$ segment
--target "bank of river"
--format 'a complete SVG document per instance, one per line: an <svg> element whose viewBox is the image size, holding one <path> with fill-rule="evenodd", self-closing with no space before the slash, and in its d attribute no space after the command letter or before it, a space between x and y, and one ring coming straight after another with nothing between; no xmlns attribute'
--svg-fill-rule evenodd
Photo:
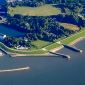
<svg viewBox="0 0 85 85"><path fill-rule="evenodd" d="M17 68L29 66L32 69L28 70L20 71L10 72L0 73L0 84L3 85L85 85L85 40L82 40L75 44L74 45L79 48L83 50L83 53L82 54L75 52L72 51L68 49L64 48L58 51L58 52L70 55L71 56L71 60L69 61L58 56L59 57L53 57L55 56L49 57L50 56L42 57L24 57L26 56L22 57L16 57L12 58L7 56L4 56L0 57L0 70L7 69L15 69Z"/></svg>
<svg viewBox="0 0 85 85"><path fill-rule="evenodd" d="M12 57L16 57L17 55L17 57L22 56L49 56L50 54L49 53L41 54L29 54L31 55L27 54L23 54L11 53ZM70 43L69 45L73 45L83 40L85 40L85 37L81 37L77 39ZM64 48L64 46L60 46L60 47L55 48L49 51L53 52L57 52L63 48Z"/></svg>

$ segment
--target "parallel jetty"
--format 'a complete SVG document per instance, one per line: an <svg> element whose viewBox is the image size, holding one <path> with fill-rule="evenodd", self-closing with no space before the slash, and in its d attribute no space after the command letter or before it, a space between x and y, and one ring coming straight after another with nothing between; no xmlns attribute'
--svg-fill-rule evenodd
<svg viewBox="0 0 85 85"><path fill-rule="evenodd" d="M4 49L0 48L0 51L6 55L9 55L7 56L11 57L11 55L7 53Z"/></svg>
<svg viewBox="0 0 85 85"><path fill-rule="evenodd" d="M2 70L0 70L0 72L10 72L17 71L21 71L30 69L30 67L23 67L25 68L20 68L14 69Z"/></svg>
<svg viewBox="0 0 85 85"><path fill-rule="evenodd" d="M63 54L59 53L57 53L49 51L49 53L56 55L63 56L61 57L69 59L72 58L68 55Z"/></svg>
<svg viewBox="0 0 85 85"><path fill-rule="evenodd" d="M76 52L80 52L80 53L84 52L82 50L72 46L68 45L63 45L64 47L74 51Z"/></svg>

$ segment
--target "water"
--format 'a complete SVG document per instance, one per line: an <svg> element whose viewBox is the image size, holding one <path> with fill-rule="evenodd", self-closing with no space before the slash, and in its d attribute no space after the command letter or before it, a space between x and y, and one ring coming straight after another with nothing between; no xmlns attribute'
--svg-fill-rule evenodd
<svg viewBox="0 0 85 85"><path fill-rule="evenodd" d="M0 33L3 34L8 35L6 36L17 37L24 36L26 34L21 32L20 32L16 30L14 30L11 28L6 27L2 25L0 25Z"/></svg>
<svg viewBox="0 0 85 85"><path fill-rule="evenodd" d="M82 54L68 50L69 49L65 49L65 48L59 51L60 52L67 54L71 56L71 60L69 61L65 59L60 57L61 58L57 57L21 57L11 58L7 56L0 57L0 69L11 69L16 68L20 67L19 68L23 67L30 66L31 69L29 70L22 71L10 72L0 73L0 85L85 85L85 45L85 40L82 41L75 45L77 46L77 47L82 49L83 51L84 49L84 52Z"/></svg>

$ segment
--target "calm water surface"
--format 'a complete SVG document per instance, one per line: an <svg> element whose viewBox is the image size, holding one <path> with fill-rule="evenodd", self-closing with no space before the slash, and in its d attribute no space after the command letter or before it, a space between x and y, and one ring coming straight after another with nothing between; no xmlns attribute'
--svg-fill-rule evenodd
<svg viewBox="0 0 85 85"><path fill-rule="evenodd" d="M59 51L60 52L67 54L71 56L71 60L69 61L65 59L58 57L60 56L56 57L21 57L11 58L7 56L0 57L0 69L6 69L19 68L23 67L30 66L31 69L29 70L14 72L8 72L0 73L0 85L85 85L85 45L85 40L82 41L75 45L77 46L77 47L82 49L83 51L84 49L84 52L82 54L68 50L69 49L65 49L65 48Z"/></svg>
<svg viewBox="0 0 85 85"><path fill-rule="evenodd" d="M0 26L0 34L4 34L8 36L14 37L18 37L26 35L25 34L25 33L20 32L16 30L13 30L13 28L9 28L5 26L1 25Z"/></svg>

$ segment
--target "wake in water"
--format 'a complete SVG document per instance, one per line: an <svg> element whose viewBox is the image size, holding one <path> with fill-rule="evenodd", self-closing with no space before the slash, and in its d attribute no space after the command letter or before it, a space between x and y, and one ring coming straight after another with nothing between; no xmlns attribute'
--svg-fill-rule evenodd
<svg viewBox="0 0 85 85"><path fill-rule="evenodd" d="M30 67L23 67L25 68L20 68L14 69L2 70L0 70L0 72L10 72L17 71L21 71L30 69Z"/></svg>

